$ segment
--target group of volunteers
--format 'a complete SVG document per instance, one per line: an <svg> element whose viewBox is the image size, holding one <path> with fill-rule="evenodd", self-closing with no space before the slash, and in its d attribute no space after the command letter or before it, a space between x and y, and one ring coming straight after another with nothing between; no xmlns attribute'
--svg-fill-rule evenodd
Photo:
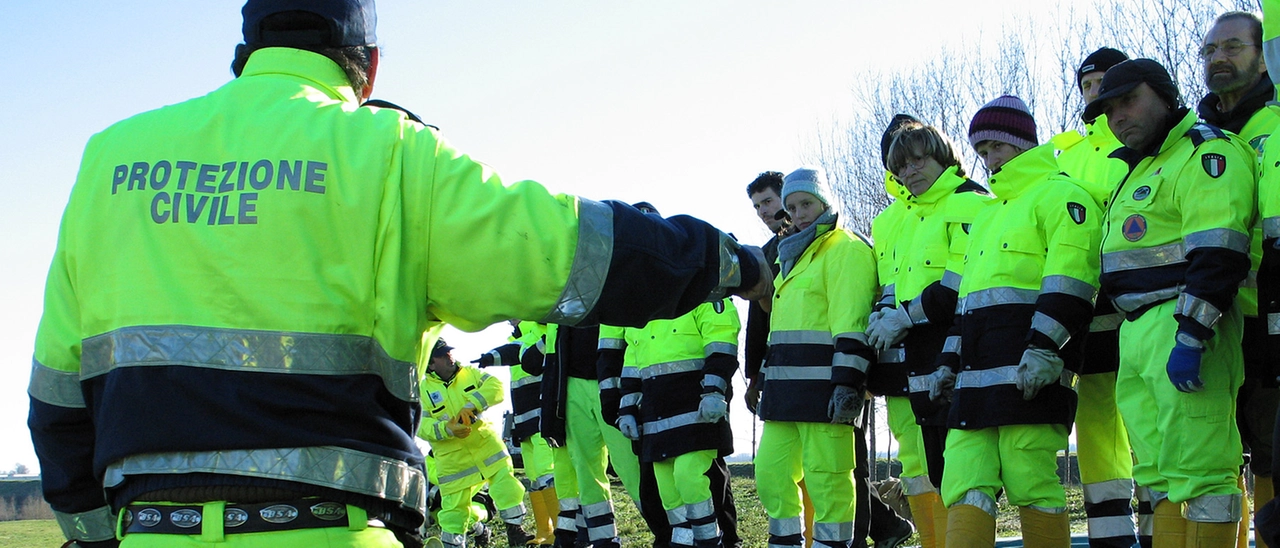
<svg viewBox="0 0 1280 548"><path fill-rule="evenodd" d="M122 120L89 140L63 219L47 281L32 366L28 423L40 462L44 494L70 547L459 547L492 541L485 521L496 513L510 546L621 547L609 484L616 474L659 547L738 548L746 540L778 547L894 548L916 532L924 548L994 548L999 497L1018 509L1025 547L1067 548L1071 532L1058 461L1074 425L1091 547L1183 548L1248 546L1250 470L1258 543L1280 548L1280 504L1272 500L1273 442L1280 388L1280 148L1263 146L1280 119L1268 61L1280 64L1280 0L1264 1L1265 20L1245 11L1218 16L1198 47L1208 93L1192 111L1163 65L1103 47L1082 60L1076 75L1085 126L1041 141L1034 117L1020 98L999 95L974 113L967 136L988 177L970 180L953 139L908 113L889 120L879 151L891 204L873 220L870 239L844 227L839 201L821 168L763 172L746 187L752 206L774 237L757 249L691 216L661 217L655 207L553 194L534 181L509 184L405 109L371 97L379 60L374 0L247 0L231 81L206 95ZM253 204L253 223L161 223L150 213L177 160L203 180L230 164L270 175L276 166L309 192L255 193L222 186ZM741 528L724 458L734 451L728 414L740 368L747 381L745 405L764 422L753 473L768 530ZM885 396L913 525L880 500L868 477L868 400ZM509 342L465 366L438 335L443 322L474 331L506 320L514 328ZM523 454L524 480L517 478L493 409L510 393L512 438ZM482 367L510 366L509 387ZM746 300L746 335L732 297ZM526 494L536 528L524 529Z"/></svg>

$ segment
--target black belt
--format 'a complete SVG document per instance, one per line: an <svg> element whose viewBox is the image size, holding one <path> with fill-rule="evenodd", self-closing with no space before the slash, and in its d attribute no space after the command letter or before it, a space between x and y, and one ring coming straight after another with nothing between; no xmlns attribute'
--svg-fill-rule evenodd
<svg viewBox="0 0 1280 548"><path fill-rule="evenodd" d="M250 504L226 504L223 513L223 524L224 534L249 533L335 527L348 527L347 504L317 499L300 499L291 501ZM194 535L200 534L204 507L200 505L160 505L153 503L135 503L127 506L124 518L124 533L148 533Z"/></svg>

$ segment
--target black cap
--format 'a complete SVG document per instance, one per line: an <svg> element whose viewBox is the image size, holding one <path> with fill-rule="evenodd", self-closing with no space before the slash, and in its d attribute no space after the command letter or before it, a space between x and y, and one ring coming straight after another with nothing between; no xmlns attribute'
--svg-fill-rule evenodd
<svg viewBox="0 0 1280 548"><path fill-rule="evenodd" d="M1088 55L1078 68L1076 72L1076 78L1077 88L1080 89L1083 77L1088 74L1094 72L1105 72L1114 66L1129 59L1125 53L1113 48L1103 47Z"/></svg>
<svg viewBox="0 0 1280 548"><path fill-rule="evenodd" d="M923 125L920 120L908 114L896 114L892 119L882 136L881 145L881 153L882 163L887 171L887 158L892 141L895 133L904 126L912 123Z"/></svg>
<svg viewBox="0 0 1280 548"><path fill-rule="evenodd" d="M1176 84L1172 80L1167 70L1159 62L1149 59L1135 59L1121 62L1107 71L1102 80L1100 94L1086 106L1083 116L1085 121L1090 122L1101 115L1107 102L1116 97L1126 94L1143 83L1147 83L1152 89L1172 107L1180 105L1180 94Z"/></svg>
<svg viewBox="0 0 1280 548"><path fill-rule="evenodd" d="M376 13L374 0L248 0L242 9L244 43L250 45L306 46L367 46L376 44ZM269 16L292 11L308 12L320 16L329 24L329 32L327 38L313 29L262 31L262 21Z"/></svg>
<svg viewBox="0 0 1280 548"><path fill-rule="evenodd" d="M431 353L431 357L441 357L445 355L455 348L448 345L446 341L442 338L438 338Z"/></svg>

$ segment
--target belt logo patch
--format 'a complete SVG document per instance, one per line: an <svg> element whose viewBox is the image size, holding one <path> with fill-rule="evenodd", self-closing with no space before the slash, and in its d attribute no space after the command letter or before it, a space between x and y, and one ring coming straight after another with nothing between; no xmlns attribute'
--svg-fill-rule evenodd
<svg viewBox="0 0 1280 548"><path fill-rule="evenodd" d="M1139 214L1134 214L1125 219L1122 228L1122 232L1124 236L1128 241L1135 242L1144 237L1147 230L1147 223L1144 217Z"/></svg>
<svg viewBox="0 0 1280 548"><path fill-rule="evenodd" d="M138 512L136 519L141 526L148 527L154 527L160 524L162 520L162 515L159 510L152 508L147 508Z"/></svg>
<svg viewBox="0 0 1280 548"><path fill-rule="evenodd" d="M339 520L346 516L347 512L346 505L335 502L324 502L309 507L312 515L320 519L328 521L334 521Z"/></svg>
<svg viewBox="0 0 1280 548"><path fill-rule="evenodd" d="M246 524L249 518L249 514L245 510L238 508L230 508L225 510L224 515L224 528L234 528Z"/></svg>
<svg viewBox="0 0 1280 548"><path fill-rule="evenodd" d="M1209 176L1213 178L1218 178L1225 172L1226 166L1226 158L1222 154L1214 153L1206 153L1201 156L1202 167Z"/></svg>
<svg viewBox="0 0 1280 548"><path fill-rule="evenodd" d="M1149 196L1151 192L1151 187L1144 185L1135 190L1132 196L1135 201L1140 201L1144 200Z"/></svg>
<svg viewBox="0 0 1280 548"><path fill-rule="evenodd" d="M172 523L177 526L183 528L190 528L198 526L202 520L201 512L189 508L175 511L171 513L169 517Z"/></svg>
<svg viewBox="0 0 1280 548"><path fill-rule="evenodd" d="M270 523L279 524L289 523L298 517L298 511L295 507L284 504L279 504L258 510L262 519Z"/></svg>
<svg viewBox="0 0 1280 548"><path fill-rule="evenodd" d="M1078 225L1080 225L1084 223L1086 219L1086 208L1081 204L1074 202L1068 202L1067 206L1067 210L1072 220Z"/></svg>

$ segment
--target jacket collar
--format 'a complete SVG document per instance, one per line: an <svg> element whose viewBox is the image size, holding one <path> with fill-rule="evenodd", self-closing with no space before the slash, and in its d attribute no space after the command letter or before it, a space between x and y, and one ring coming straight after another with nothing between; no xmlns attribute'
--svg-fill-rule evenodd
<svg viewBox="0 0 1280 548"><path fill-rule="evenodd" d="M1239 133L1257 111L1266 108L1267 102L1276 98L1276 90L1268 74L1264 72L1259 80L1240 101L1232 111L1222 113L1219 109L1221 101L1219 96L1211 92L1206 95L1197 106L1198 115L1206 122L1219 128L1234 132Z"/></svg>
<svg viewBox="0 0 1280 548"><path fill-rule="evenodd" d="M942 172L930 188L922 195L915 197L915 200L921 205L930 205L935 203L947 195L954 193L956 189L967 181L968 179L958 174L959 166L951 166Z"/></svg>
<svg viewBox="0 0 1280 548"><path fill-rule="evenodd" d="M240 79L266 75L283 75L308 81L310 86L317 88L333 99L348 102L358 102L356 95L345 74L337 64L322 55L308 51L290 48L272 47L259 50L252 53L241 74Z"/></svg>
<svg viewBox="0 0 1280 548"><path fill-rule="evenodd" d="M1032 186L1044 180L1047 176L1060 173L1054 152L1056 147L1051 143L1046 143L1023 152L1006 163L988 178L988 184L995 197L1002 200L1013 199Z"/></svg>

